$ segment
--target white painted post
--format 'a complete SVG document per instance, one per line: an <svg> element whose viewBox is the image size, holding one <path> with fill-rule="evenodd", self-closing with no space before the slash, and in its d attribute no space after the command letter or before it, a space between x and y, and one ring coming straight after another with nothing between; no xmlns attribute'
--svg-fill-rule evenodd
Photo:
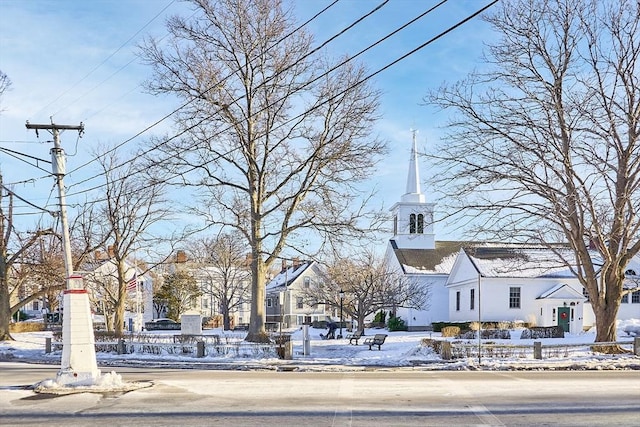
<svg viewBox="0 0 640 427"><path fill-rule="evenodd" d="M311 346L309 330L309 325L303 325L303 355L308 356L311 354Z"/></svg>

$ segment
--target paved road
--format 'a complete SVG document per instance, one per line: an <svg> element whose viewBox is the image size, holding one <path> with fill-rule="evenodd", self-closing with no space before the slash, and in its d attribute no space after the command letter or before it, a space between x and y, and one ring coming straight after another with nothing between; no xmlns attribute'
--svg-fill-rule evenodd
<svg viewBox="0 0 640 427"><path fill-rule="evenodd" d="M363 372L300 372L162 370L138 368L118 368L117 372L127 381L151 381L154 386L122 394L85 393L54 397L39 395L23 387L56 375L57 367L16 363L0 363L0 425L23 426L330 426L455 426L462 425L509 426L612 426L640 426L640 371L497 372L493 371L453 372L394 369Z"/></svg>

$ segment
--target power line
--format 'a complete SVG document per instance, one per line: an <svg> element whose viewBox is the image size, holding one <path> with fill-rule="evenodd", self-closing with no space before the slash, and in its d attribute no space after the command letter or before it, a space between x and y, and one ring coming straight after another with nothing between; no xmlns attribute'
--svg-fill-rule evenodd
<svg viewBox="0 0 640 427"><path fill-rule="evenodd" d="M46 163L51 164L51 162L47 160L35 157L3 147L0 147L0 152L4 152L10 156L14 158L40 170L46 172L50 172L42 168L36 164L31 163L21 157L26 157L37 161Z"/></svg>
<svg viewBox="0 0 640 427"><path fill-rule="evenodd" d="M35 113L34 117L57 101L76 87L114 56L127 45L139 34L156 19L168 8L176 1L172 0L167 5L144 25L133 35L106 58L92 69L85 75L65 91L59 95ZM55 115L59 113L70 105L78 100L76 100L64 107L54 114Z"/></svg>
<svg viewBox="0 0 640 427"><path fill-rule="evenodd" d="M193 98L172 111L137 133L133 136L125 140L103 154L109 154L148 131L173 115L195 101L197 99ZM306 21L288 33L283 36L266 49L267 52L281 43L286 39L298 31L335 5L340 0L335 0L330 4L328 5ZM239 69L230 73L204 91L203 94L207 93L224 82L232 76L234 72L239 71ZM96 161L97 157L77 167L68 173L72 173L77 171ZM77 185L98 177L102 175L102 173L74 184ZM327 41L313 51L316 51L329 42ZM115 168L120 167L129 162L125 162L124 164L116 166ZM385 0L382 4L386 4L389 0ZM379 6L374 9L377 10L381 7ZM249 62L252 61L257 58L250 59ZM336 37L333 37L329 40L332 40Z"/></svg>
<svg viewBox="0 0 640 427"><path fill-rule="evenodd" d="M480 10L463 21L461 21L443 33L419 47L382 68L341 92L310 109L288 120L279 126L283 126L297 119L352 89L368 80L401 60L414 53L475 16L480 13L494 3ZM299 90L326 76L340 67L369 50L384 40L415 22L448 1L444 0L419 15L381 39L375 42L351 57L336 65L310 82L306 82ZM212 117L214 113L178 133L145 151L140 155L145 155L167 143L187 133ZM167 183L172 179L188 174L199 167L195 166L162 181ZM91 188L70 194L75 195L95 190L104 186L104 183ZM75 184L75 186L103 175L103 172L92 177L79 182ZM223 157L238 149L234 148L227 152L216 156L216 160ZM270 108L271 104L254 113L256 115ZM115 168L121 167L132 162L132 159L114 167ZM213 136L219 135L231 128L232 124L228 127L222 130ZM232 101L235 102L245 97L243 96ZM169 159L167 158L156 162L156 164ZM263 85L269 82L268 80L260 84ZM276 103L283 99L282 98L273 102ZM380 10L378 5L374 10ZM357 22L363 21L360 17ZM351 24L349 28L354 27ZM333 35L331 39L336 38Z"/></svg>
<svg viewBox="0 0 640 427"><path fill-rule="evenodd" d="M458 22L427 41L363 78L346 89L321 103L281 124L282 126L303 116L369 80L394 65L419 51L471 20L495 4L499 0L495 0L473 13L466 18ZM417 20L419 18L414 18L406 24L361 51L352 58L357 57L365 51L378 44L383 40L396 33ZM157 148L162 144L181 136L194 128L213 115L206 118L182 131L160 144L155 145L152 149ZM197 169L200 166L195 166L189 169L162 181L166 184L172 179L185 175ZM448 0L444 0L420 15L421 18ZM103 187L103 184L98 186L71 194L75 195L94 190ZM348 62L347 60L329 70L325 75ZM238 149L234 148L216 157L220 158ZM230 126L219 132L215 135L219 135L232 127ZM267 106L253 114L258 114L271 106ZM132 161L128 161L116 167L119 167ZM88 179L77 183L79 184L90 180ZM103 174L89 178L92 179ZM142 154L148 154L149 150Z"/></svg>
<svg viewBox="0 0 640 427"><path fill-rule="evenodd" d="M8 195L12 195L24 203L25 203L31 207L47 213L48 213L53 216L57 215L57 212L51 211L36 205L30 202L13 191L4 185L0 184L1 187L4 188Z"/></svg>

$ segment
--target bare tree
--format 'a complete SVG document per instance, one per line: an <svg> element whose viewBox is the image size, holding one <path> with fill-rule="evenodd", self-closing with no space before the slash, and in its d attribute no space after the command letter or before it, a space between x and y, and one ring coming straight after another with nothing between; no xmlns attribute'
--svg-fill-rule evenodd
<svg viewBox="0 0 640 427"><path fill-rule="evenodd" d="M0 71L0 114L3 110L4 111L1 106L2 105L1 101L5 92L11 89L12 83L9 77L1 70Z"/></svg>
<svg viewBox="0 0 640 427"><path fill-rule="evenodd" d="M197 186L202 201L196 211L213 227L226 227L237 230L244 236L251 250L252 292L248 341L267 341L264 325L265 276L271 265L287 246L307 255L314 251L313 238L319 235L318 246L327 241L356 241L371 235L364 230L372 226L357 192L357 184L368 177L386 146L371 133L377 114L379 94L363 81L364 69L348 62L332 71L330 61L318 50L312 50L312 37L302 28L296 28L291 11L283 8L281 0L193 0L194 12L190 18L173 17L168 22L169 39L161 45L151 38L142 47L142 55L153 68L155 74L147 86L152 93L176 95L185 102L175 121L183 136L156 143L155 162L183 175L183 184Z"/></svg>
<svg viewBox="0 0 640 427"><path fill-rule="evenodd" d="M240 234L223 234L213 238L203 238L193 244L191 252L194 260L197 264L199 278L204 281L203 294L208 297L212 304L218 304L223 318L223 326L226 331L231 328L230 314L244 303L250 299L250 273L247 258L246 246Z"/></svg>
<svg viewBox="0 0 640 427"><path fill-rule="evenodd" d="M18 233L13 222L13 193L2 184L2 175L0 175L0 341L12 340L9 328L13 311L18 309L21 305L11 306L12 295L17 292L28 278L27 268L20 268L20 264L24 264L24 258L28 250L37 243L41 236L52 234L52 230L41 230L25 235Z"/></svg>
<svg viewBox="0 0 640 427"><path fill-rule="evenodd" d="M41 236L37 243L25 250L19 262L20 271L18 275L24 278L22 288L22 298L11 307L12 313L35 300L45 299L47 309L54 311L58 308L59 298L62 291L66 286L66 274L63 260L61 236L48 232L46 236Z"/></svg>
<svg viewBox="0 0 640 427"><path fill-rule="evenodd" d="M556 241L567 242L573 255L563 260L574 272L588 293L596 318L596 342L616 341L616 317L623 294L632 290L623 288L626 266L640 250L640 36L640 2L628 0L520 0L501 3L497 12L487 18L501 38L489 46L486 58L487 71L470 75L466 80L442 88L429 97L428 101L456 113L451 122L451 133L434 155L448 170L435 182L448 193L447 201L471 217L478 216L479 231L495 238L547 243Z"/></svg>
<svg viewBox="0 0 640 427"><path fill-rule="evenodd" d="M126 305L129 298L127 291L127 283L131 275L130 268L133 263L135 267L142 266L147 270L152 267L136 261L136 251L140 249L150 249L166 241L157 230L153 233L153 227L170 219L170 208L164 194L164 183L148 178L139 172L138 165L131 162L120 162L114 151L108 150L106 155L97 156L105 179L105 196L100 208L100 214L104 221L106 236L105 242L111 243L105 249L116 268L114 275L116 283L115 289L111 290L105 287L105 295L112 294L114 317L114 331L117 336L121 336L123 332Z"/></svg>
<svg viewBox="0 0 640 427"><path fill-rule="evenodd" d="M342 303L343 317L351 317L357 320L359 330L364 330L366 317L383 309L389 309L393 312L400 307L419 309L426 309L429 301L429 290L415 281L405 278L397 272L389 268L387 264L369 251L359 256L338 259L326 268L324 279L304 290L304 301L310 305L321 303L339 310L341 303L339 295L340 290L344 292L344 297Z"/></svg>

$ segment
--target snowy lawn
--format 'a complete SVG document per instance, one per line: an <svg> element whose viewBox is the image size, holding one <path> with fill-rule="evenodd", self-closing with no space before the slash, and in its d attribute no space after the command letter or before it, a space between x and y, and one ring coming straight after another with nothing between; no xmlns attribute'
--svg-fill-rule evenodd
<svg viewBox="0 0 640 427"><path fill-rule="evenodd" d="M562 339L545 339L533 340L519 339L520 331L513 331L511 340L483 340L479 345L484 349L479 361L477 354L478 340L463 340L447 338L451 341L468 343L470 355L446 362L428 346L423 345L423 338L442 339L439 333L419 332L389 332L383 329L368 329L357 345L350 345L348 339L324 340L319 336L324 330L310 328L310 355L304 355L302 330L285 331L291 334L293 345L293 360L281 360L271 351L239 351L232 348L242 346L243 332L225 332L218 329L202 331L207 335L219 335L222 343L227 343L230 350L226 352L210 351L204 358L197 358L190 354L157 354L143 353L117 354L113 352L97 352L98 365L102 367L143 364L147 366L168 367L234 369L354 370L362 370L374 368L397 368L462 370L553 369L640 369L640 357L631 354L611 355L592 353L589 344L594 342L595 332L589 332L577 335L568 335ZM60 363L61 351L45 354L45 339L51 336L51 332L14 333L15 342L0 342L0 360L55 364ZM640 327L640 320L636 319L618 325L618 340L625 343L624 348L632 350L634 337L624 332L629 326ZM381 350L371 349L363 342L377 333L388 334ZM543 360L533 359L533 349L519 346L532 346L535 340L543 343ZM518 347L512 350L489 352L490 342ZM168 342L177 331L153 331L145 335L164 335ZM345 338L348 332L343 331Z"/></svg>

